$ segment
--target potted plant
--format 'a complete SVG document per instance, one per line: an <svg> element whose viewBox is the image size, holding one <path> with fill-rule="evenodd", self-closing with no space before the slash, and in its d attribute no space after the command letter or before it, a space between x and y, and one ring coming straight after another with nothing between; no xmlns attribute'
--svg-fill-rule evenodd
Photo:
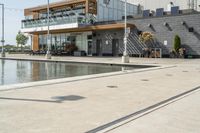
<svg viewBox="0 0 200 133"><path fill-rule="evenodd" d="M175 52L178 52L181 47L181 40L179 36L177 35L175 35L174 40L174 48Z"/></svg>
<svg viewBox="0 0 200 133"><path fill-rule="evenodd" d="M78 47L74 44L69 44L65 46L65 51L70 53L71 56L75 50L76 52L78 49Z"/></svg>
<svg viewBox="0 0 200 133"><path fill-rule="evenodd" d="M175 57L179 57L180 56L181 48L181 40L179 36L180 35L175 35L174 39L173 52L175 55Z"/></svg>

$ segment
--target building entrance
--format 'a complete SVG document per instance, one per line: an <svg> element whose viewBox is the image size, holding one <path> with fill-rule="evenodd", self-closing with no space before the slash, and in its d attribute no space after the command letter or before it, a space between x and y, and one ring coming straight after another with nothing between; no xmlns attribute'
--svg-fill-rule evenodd
<svg viewBox="0 0 200 133"><path fill-rule="evenodd" d="M113 39L112 42L112 55L114 56L118 56L119 52L119 40L117 39Z"/></svg>
<svg viewBox="0 0 200 133"><path fill-rule="evenodd" d="M102 56L102 40L101 39L97 39L96 44L96 52L97 56Z"/></svg>

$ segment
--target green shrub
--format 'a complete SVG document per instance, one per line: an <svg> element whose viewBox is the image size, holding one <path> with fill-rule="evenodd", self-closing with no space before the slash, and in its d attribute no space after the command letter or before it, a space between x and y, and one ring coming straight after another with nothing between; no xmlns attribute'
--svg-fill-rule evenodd
<svg viewBox="0 0 200 133"><path fill-rule="evenodd" d="M181 47L181 40L179 36L177 34L174 39L174 49L177 53L178 51Z"/></svg>

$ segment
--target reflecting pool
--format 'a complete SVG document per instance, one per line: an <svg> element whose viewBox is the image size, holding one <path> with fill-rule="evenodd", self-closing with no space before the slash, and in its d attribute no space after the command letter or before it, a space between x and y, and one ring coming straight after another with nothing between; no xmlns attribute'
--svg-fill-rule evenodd
<svg viewBox="0 0 200 133"><path fill-rule="evenodd" d="M30 61L10 60L0 60L0 85L14 84L19 83L23 83L35 81L40 81L45 80L62 78L78 76L95 74L113 72L120 71L122 70L122 66L108 65L90 64L76 63L63 63L34 61ZM124 69L134 69L134 67L127 67ZM144 68L144 67L145 66L141 67Z"/></svg>

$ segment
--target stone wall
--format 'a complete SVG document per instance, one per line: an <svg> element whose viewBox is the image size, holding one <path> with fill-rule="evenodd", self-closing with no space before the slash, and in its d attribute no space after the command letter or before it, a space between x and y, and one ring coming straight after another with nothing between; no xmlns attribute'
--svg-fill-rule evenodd
<svg viewBox="0 0 200 133"><path fill-rule="evenodd" d="M173 48L173 41L174 37L176 34L180 36L182 43L182 44L185 48L186 46L187 54L196 56L200 56L200 13L195 13L197 14L191 14L175 16L157 17L137 19L128 20L128 23L132 23L136 25L139 30L144 31L149 31L155 34L156 37L158 41L163 47L164 51L163 50L163 54L169 54L169 53ZM193 32L189 32L189 27L191 27L195 30ZM165 47L163 44L166 39L168 43ZM152 27L148 27L151 23Z"/></svg>

